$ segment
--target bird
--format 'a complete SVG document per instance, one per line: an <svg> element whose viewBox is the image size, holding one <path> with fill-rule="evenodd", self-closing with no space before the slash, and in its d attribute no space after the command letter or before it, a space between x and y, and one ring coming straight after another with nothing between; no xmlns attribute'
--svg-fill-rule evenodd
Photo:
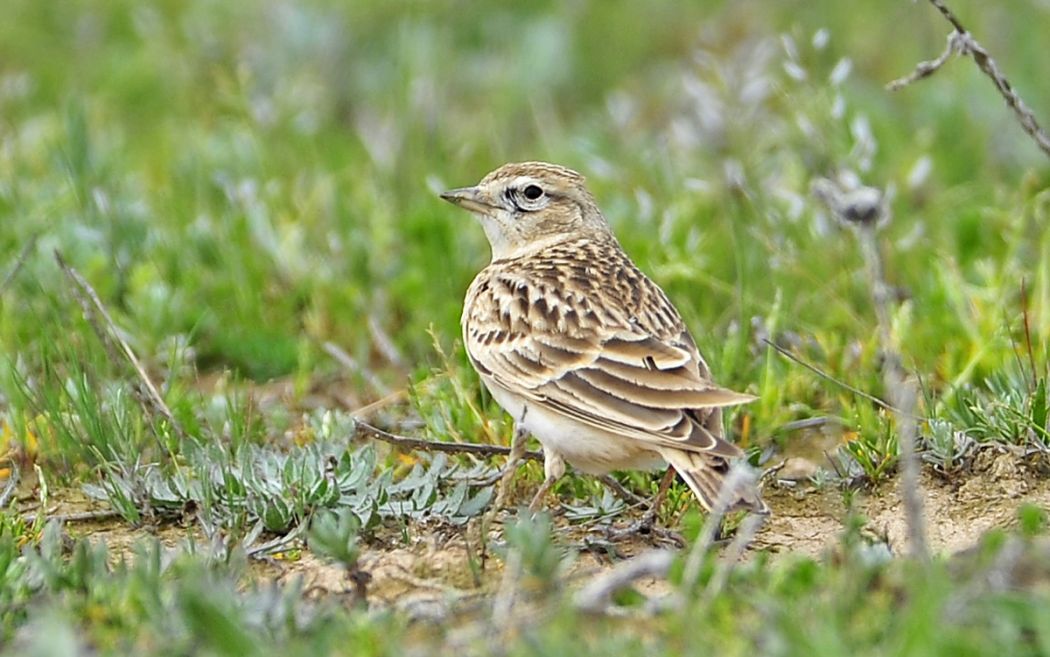
<svg viewBox="0 0 1050 657"><path fill-rule="evenodd" d="M750 480L726 477L734 463L743 459L743 450L725 439L721 409L753 401L755 397L720 387L712 381L711 372L679 313L660 287L640 271L618 242L581 173L547 162L521 162L501 165L475 185L442 192L440 197L477 217L491 247L491 262L479 272L467 290L461 320L462 335L468 359L492 397L514 420L513 454L521 454L529 433L543 446L545 478L529 507L535 511L569 464L582 473L602 475L621 470L653 470L670 465L651 512L655 510L677 471L704 509L769 511Z"/></svg>

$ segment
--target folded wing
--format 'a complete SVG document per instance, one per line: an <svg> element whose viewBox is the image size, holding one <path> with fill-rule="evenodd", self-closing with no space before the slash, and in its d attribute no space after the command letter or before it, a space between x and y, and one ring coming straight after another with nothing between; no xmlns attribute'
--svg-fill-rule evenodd
<svg viewBox="0 0 1050 657"><path fill-rule="evenodd" d="M465 318L464 333L468 352L475 367L489 382L588 425L659 446L705 452L728 458L741 456L741 450L721 438L721 427L707 420L720 408L749 402L755 398L717 386L707 376L707 368L680 318L661 292L648 297L666 306L643 316L666 318L666 322L610 321L610 317L635 317L630 308L604 315L603 321L586 321L582 309L571 328L535 312L532 306L514 318L500 309L507 307L505 300L491 299L488 305L493 311L485 314L485 298L474 301L475 316ZM527 301L550 296L519 282L513 288L520 299ZM572 311L573 297L561 296L556 307L562 318ZM544 302L544 311L556 305Z"/></svg>

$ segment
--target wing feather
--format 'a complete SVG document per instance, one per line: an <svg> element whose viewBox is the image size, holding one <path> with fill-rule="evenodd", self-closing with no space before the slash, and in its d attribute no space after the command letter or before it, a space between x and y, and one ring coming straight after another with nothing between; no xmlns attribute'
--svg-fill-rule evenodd
<svg viewBox="0 0 1050 657"><path fill-rule="evenodd" d="M590 426L662 447L732 458L741 456L740 449L722 439L719 408L749 402L755 398L719 387L710 380L708 369L679 315L659 288L633 266L617 245L599 245L596 251L589 242L569 245L561 252L546 253L541 266L526 259L493 263L476 278L469 291L463 319L464 338L469 357L487 382Z"/></svg>

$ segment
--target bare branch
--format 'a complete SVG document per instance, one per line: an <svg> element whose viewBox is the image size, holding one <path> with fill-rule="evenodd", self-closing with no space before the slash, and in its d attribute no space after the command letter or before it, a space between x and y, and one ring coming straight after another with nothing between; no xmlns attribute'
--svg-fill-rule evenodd
<svg viewBox="0 0 1050 657"><path fill-rule="evenodd" d="M935 6L945 17L950 22L957 32L964 33L968 31L965 28L951 10L940 0L930 0L931 4Z"/></svg>
<svg viewBox="0 0 1050 657"><path fill-rule="evenodd" d="M916 454L917 424L913 412L916 400L915 384L904 368L893 330L888 291L889 287L884 276L885 267L877 243L874 226L862 226L857 232L865 259L878 321L881 350L884 358L883 369L884 386L894 403L898 431L901 466L901 491L909 533L910 546L914 557L927 560L928 555L921 486L919 480L919 461Z"/></svg>
<svg viewBox="0 0 1050 657"><path fill-rule="evenodd" d="M889 82L885 87L891 91L897 91L904 87L930 76L942 67L953 55L958 53L957 40L958 31L948 35L946 47L943 53L934 60L922 61L916 65L915 70L905 76Z"/></svg>
<svg viewBox="0 0 1050 657"><path fill-rule="evenodd" d="M924 504L920 480L920 463L916 450L918 431L917 424L911 411L915 406L917 398L916 385L913 377L905 377L903 370L892 373L888 368L884 375L889 386L896 379L892 392L896 404L901 410L898 414L897 423L901 464L901 479L900 486L909 535L909 543L912 556L922 560L929 559L924 512Z"/></svg>
<svg viewBox="0 0 1050 657"><path fill-rule="evenodd" d="M90 511L61 514L46 516L42 519L46 522L56 521L61 523L70 522L89 522L107 520L120 517L120 513L112 509L106 509L106 510ZM23 518L27 524L33 524L37 521L38 514L27 514Z"/></svg>
<svg viewBox="0 0 1050 657"><path fill-rule="evenodd" d="M1014 89L986 49L982 47L942 0L929 0L953 26L954 30L948 37L948 45L944 53L935 60L920 63L912 73L888 84L887 88L892 91L898 90L921 79L928 77L938 70L955 54L971 57L979 68L983 72L991 79L1024 130L1046 154L1050 156L1050 138L1040 126L1034 115Z"/></svg>
<svg viewBox="0 0 1050 657"><path fill-rule="evenodd" d="M433 441L402 436L385 431L358 419L356 423L358 432L405 449L452 453L469 454L480 456L504 456L511 454L511 448L500 446L483 444ZM526 451L521 456L525 459L539 461L543 460L542 452Z"/></svg>

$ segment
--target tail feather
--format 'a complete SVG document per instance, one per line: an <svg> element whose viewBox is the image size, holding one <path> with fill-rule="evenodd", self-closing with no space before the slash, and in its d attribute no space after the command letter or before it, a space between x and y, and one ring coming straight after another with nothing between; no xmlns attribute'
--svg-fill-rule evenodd
<svg viewBox="0 0 1050 657"><path fill-rule="evenodd" d="M661 451L661 455L677 472L688 485L703 507L709 512L718 505L720 495L724 495L725 511L745 510L768 515L769 509L762 500L752 480L748 477L731 482L727 482L727 476L730 471L730 462L723 458L701 452L686 451L668 448ZM727 483L733 484L733 488L722 491ZM741 463L737 467L749 468L746 464Z"/></svg>

